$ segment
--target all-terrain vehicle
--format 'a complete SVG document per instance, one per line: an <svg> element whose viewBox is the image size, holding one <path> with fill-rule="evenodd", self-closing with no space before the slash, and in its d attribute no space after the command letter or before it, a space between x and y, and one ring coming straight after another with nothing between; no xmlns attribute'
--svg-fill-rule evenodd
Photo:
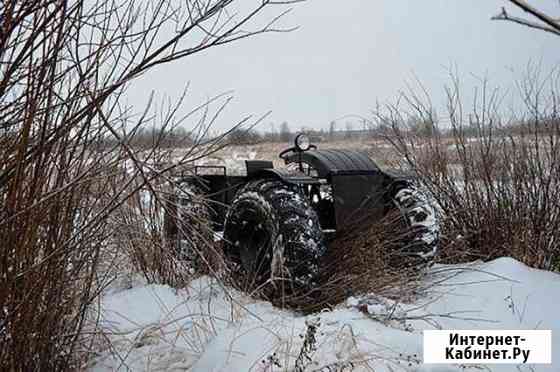
<svg viewBox="0 0 560 372"><path fill-rule="evenodd" d="M414 233L408 234L407 253L428 262L436 253L438 241L438 226L435 214L426 197L414 185L414 179L398 171L382 169L363 152L348 149L338 150L331 149L321 150L311 143L306 135L300 134L295 137L295 145L278 154L287 166L281 169L274 168L272 161L246 160L246 176L229 176L225 167L217 166L197 166L194 174L183 176L177 182L182 185L188 184L191 189L203 194L210 202L210 218L213 224L213 230L222 234L225 255L246 274L250 274L260 284L281 271L286 279L286 272L294 286L308 288L314 285L318 274L320 261L327 251L329 241L366 215L368 223L375 223L391 212L398 212L403 222ZM181 240L176 226L181 223L181 212L176 210L177 220L168 221L173 218L168 213L167 231L175 239ZM179 205L186 209L189 202L187 197Z"/></svg>

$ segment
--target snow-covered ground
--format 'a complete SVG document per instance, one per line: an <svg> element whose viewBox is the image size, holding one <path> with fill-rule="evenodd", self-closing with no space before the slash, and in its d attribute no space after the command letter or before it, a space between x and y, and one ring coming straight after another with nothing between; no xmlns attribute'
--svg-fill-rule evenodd
<svg viewBox="0 0 560 372"><path fill-rule="evenodd" d="M178 291L163 285L144 285L138 281L129 289L115 287L102 297L102 323L114 347L103 351L90 367L91 371L125 370L254 371L295 371L294 366L302 348L303 337L309 326L317 325L316 350L306 353L311 359L300 358L306 365L305 371L373 371L377 372L410 371L426 372L485 371L503 372L520 371L560 371L560 359L560 275L554 273L532 269L510 258L501 258L487 263L476 263L465 266L434 266L429 275L432 286L428 294L420 297L412 304L399 304L373 295L350 299L333 310L305 316L275 308L268 303L256 301L241 293L225 288L206 276L193 281L189 288ZM552 365L516 366L512 365L469 366L451 365L423 365L422 332L427 329L552 329Z"/></svg>

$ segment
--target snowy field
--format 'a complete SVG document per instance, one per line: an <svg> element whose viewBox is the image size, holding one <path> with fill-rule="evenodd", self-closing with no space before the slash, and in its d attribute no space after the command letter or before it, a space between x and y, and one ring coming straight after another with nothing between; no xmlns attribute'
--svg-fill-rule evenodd
<svg viewBox="0 0 560 372"><path fill-rule="evenodd" d="M401 304L371 295L359 298L351 298L333 310L304 316L275 308L268 303L256 301L243 294L221 286L206 276L193 281L188 288L178 291L163 285L146 285L138 280L116 282L103 297L100 305L102 325L114 348L103 350L90 367L90 371L132 370L137 371L364 371L387 372L407 371L430 372L488 371L499 372L560 371L560 340L557 336L560 332L560 275L530 268L510 258L502 258L486 263L476 263L466 266L437 265L430 270L425 282L431 283L429 291L410 304ZM495 365L481 366L423 365L422 331L428 329L552 329L552 365ZM306 353L310 360L301 356L303 335L317 325L315 348ZM294 368L299 355L300 364L304 369Z"/></svg>

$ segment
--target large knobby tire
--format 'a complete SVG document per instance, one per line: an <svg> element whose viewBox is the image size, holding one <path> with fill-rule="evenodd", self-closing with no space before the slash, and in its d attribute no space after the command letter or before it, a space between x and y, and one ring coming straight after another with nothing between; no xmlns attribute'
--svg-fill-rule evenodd
<svg viewBox="0 0 560 372"><path fill-rule="evenodd" d="M404 183L395 188L392 197L392 203L399 211L407 231L406 235L406 243L404 248L400 254L405 257L421 263L430 264L434 259L438 251L439 236L440 228L439 221L436 210L426 194L418 187L409 183Z"/></svg>
<svg viewBox="0 0 560 372"><path fill-rule="evenodd" d="M284 288L299 292L312 290L315 286L319 271L319 261L326 251L326 245L317 214L295 185L289 185L277 180L265 179L250 182L238 192L227 214L224 233L226 255L251 288L269 284L275 287L279 284Z"/></svg>

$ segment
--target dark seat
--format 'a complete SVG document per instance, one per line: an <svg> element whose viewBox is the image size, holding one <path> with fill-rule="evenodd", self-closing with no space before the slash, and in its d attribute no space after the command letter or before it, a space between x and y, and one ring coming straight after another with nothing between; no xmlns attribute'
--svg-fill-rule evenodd
<svg viewBox="0 0 560 372"><path fill-rule="evenodd" d="M260 170L265 169L272 169L274 168L273 163L272 161L260 160L246 160L245 162L246 164L247 176L250 176Z"/></svg>

